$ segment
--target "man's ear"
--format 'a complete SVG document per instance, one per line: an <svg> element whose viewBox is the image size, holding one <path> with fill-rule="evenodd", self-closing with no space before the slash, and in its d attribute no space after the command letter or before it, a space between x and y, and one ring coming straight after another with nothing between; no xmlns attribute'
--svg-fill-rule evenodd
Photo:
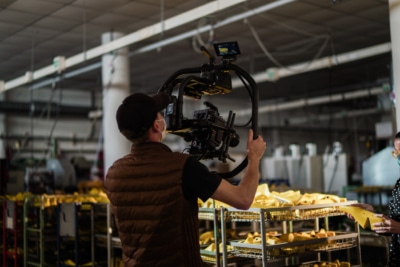
<svg viewBox="0 0 400 267"><path fill-rule="evenodd" d="M154 120L152 127L153 131L157 132L161 132L161 128L159 122L158 124L157 120Z"/></svg>

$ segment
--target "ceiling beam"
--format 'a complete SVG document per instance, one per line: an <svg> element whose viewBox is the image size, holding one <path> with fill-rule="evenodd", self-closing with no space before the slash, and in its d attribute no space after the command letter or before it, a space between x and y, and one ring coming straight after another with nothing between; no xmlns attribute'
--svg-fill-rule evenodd
<svg viewBox="0 0 400 267"><path fill-rule="evenodd" d="M183 13L159 23L154 24L110 42L99 46L65 59L65 69L72 67L116 50L130 45L161 33L175 28L195 20L243 2L248 0L217 0ZM217 28L278 7L298 0L278 0L255 9L250 10L228 18L211 26L211 25L204 26L200 29L194 30L145 47L145 49L138 49L135 53L143 53L178 41L213 28ZM33 72L28 71L25 75L6 82L0 80L0 94L6 91L32 82L58 72L54 63L50 65ZM99 62L92 66L100 67Z"/></svg>
<svg viewBox="0 0 400 267"><path fill-rule="evenodd" d="M260 114L275 112L305 107L337 102L371 96L375 95L379 95L385 93L389 93L390 87L383 86L381 87L367 88L355 90L355 91L316 97L312 98L304 98L296 100L279 103L274 103L260 104L258 110ZM246 116L250 116L252 113L252 109L248 108L249 109L235 110L236 117ZM224 117L229 116L226 112L220 115Z"/></svg>
<svg viewBox="0 0 400 267"><path fill-rule="evenodd" d="M356 50L347 52L341 54L329 56L319 59L314 60L311 62L303 62L281 68L269 68L265 71L254 74L252 74L253 79L258 83L265 82L274 82L282 78L307 72L315 71L321 69L330 68L338 65L347 63L391 52L391 42L381 44ZM239 79L235 79L232 81L232 85L234 88L243 87L242 81Z"/></svg>
<svg viewBox="0 0 400 267"><path fill-rule="evenodd" d="M159 34L166 31L173 29L211 14L246 1L247 0L216 0L175 16L171 18L149 26L102 45L93 48L73 56L61 60L63 62L57 62L32 72L28 71L25 75L6 82L3 81L0 85L0 93L27 84L31 83L36 80L58 72L60 71L60 63L63 72L66 69L111 52L138 42ZM278 2L291 2L294 0L279 0Z"/></svg>

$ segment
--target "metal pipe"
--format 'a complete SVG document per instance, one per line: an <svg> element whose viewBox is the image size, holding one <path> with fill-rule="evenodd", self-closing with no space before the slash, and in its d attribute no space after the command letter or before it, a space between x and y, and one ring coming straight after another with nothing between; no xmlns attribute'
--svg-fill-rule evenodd
<svg viewBox="0 0 400 267"><path fill-rule="evenodd" d="M88 114L93 109L89 107L71 106L61 105L57 105L53 103L49 105L49 103L45 102L40 102L36 101L31 103L27 102L18 102L0 101L0 113L4 113L8 115L12 114L29 115L39 115L44 110L48 109L48 112L53 116L57 116L66 118L70 117L77 118L88 118Z"/></svg>
<svg viewBox="0 0 400 267"><path fill-rule="evenodd" d="M328 103L338 102L346 100L360 98L370 96L377 95L385 93L386 88L384 86L380 87L368 88L360 89L355 91L337 94L333 94L319 97L311 98L305 98L276 104L270 103L262 105L261 103L259 106L259 114L272 112L276 112L286 110L298 108L315 105L319 105L323 104ZM240 116L247 116L251 115L252 111L251 109L243 109L241 110L236 110L235 112L237 117ZM221 115L225 118L229 114L225 113Z"/></svg>

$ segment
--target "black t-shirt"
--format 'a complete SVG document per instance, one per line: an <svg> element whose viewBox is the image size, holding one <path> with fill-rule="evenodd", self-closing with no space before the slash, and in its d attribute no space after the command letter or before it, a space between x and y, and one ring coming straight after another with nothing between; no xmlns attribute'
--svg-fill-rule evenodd
<svg viewBox="0 0 400 267"><path fill-rule="evenodd" d="M219 185L222 178L214 172L210 172L207 167L203 164L199 162L193 157L188 157L183 170L183 174L182 185L184 196L188 199L199 198L203 201L206 201L215 191Z"/></svg>

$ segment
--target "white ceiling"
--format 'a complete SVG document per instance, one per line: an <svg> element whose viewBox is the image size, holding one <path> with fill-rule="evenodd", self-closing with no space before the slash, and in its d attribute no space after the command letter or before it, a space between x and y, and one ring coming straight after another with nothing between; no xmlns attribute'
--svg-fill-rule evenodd
<svg viewBox="0 0 400 267"><path fill-rule="evenodd" d="M278 1L266 0L249 0L129 45L130 57L130 78L132 91L156 92L168 77L179 69L199 66L209 61L204 55L198 52L200 41L207 45L215 42L238 41L242 54L238 56L236 64L253 75L274 67L280 68L303 62L310 62L314 59L337 55L390 42L389 15L388 0L308 0L288 1L280 6L267 11L253 14L250 11ZM50 65L55 57L61 55L68 58L101 45L101 34L114 31L123 33L127 35L213 1L199 0L1 0L0 4L0 79L7 83L19 77L23 77L27 71L35 71ZM300 98L346 92L379 85L389 80L391 57L389 52L348 63L288 77L272 82L262 82L258 84L260 92L260 101L279 99L286 101ZM63 85L67 90L90 90L101 92L101 79L100 56L66 69ZM203 32L143 53L138 52L152 44L172 38L212 24L215 30ZM350 109L364 108L370 105L368 100L363 102L356 101L338 102L334 104L338 110L344 107ZM50 87L52 75L32 81L32 88ZM247 17L227 24L227 20L236 16L250 13ZM239 98L246 94L246 90L238 90L230 97ZM211 46L206 47L213 53ZM220 26L223 21L227 25Z"/></svg>

